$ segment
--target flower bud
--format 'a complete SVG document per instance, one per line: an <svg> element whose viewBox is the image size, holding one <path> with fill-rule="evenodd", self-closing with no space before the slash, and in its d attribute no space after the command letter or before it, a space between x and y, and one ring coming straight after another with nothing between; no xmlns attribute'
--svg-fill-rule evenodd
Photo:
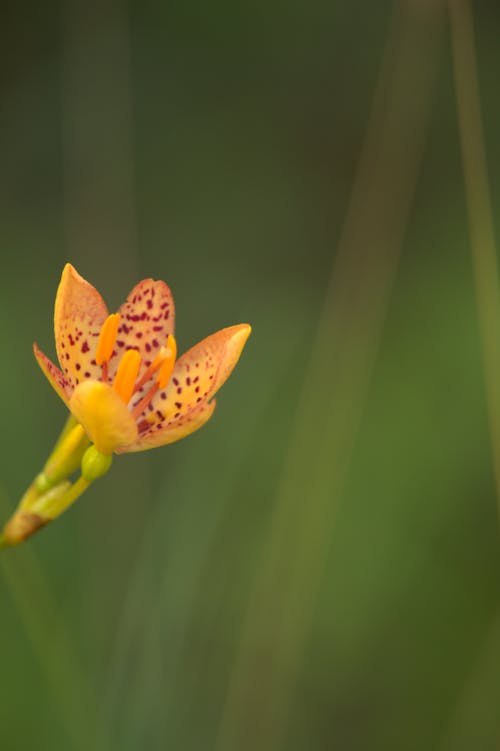
<svg viewBox="0 0 500 751"><path fill-rule="evenodd" d="M110 468L112 461L112 455L103 454L97 450L95 446L91 445L86 451L82 459L81 468L82 477L89 483L93 482L105 474Z"/></svg>

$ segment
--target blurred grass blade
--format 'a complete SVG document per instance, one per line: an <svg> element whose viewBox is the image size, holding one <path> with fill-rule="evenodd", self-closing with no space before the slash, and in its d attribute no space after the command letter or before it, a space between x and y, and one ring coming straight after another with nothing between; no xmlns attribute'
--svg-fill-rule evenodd
<svg viewBox="0 0 500 751"><path fill-rule="evenodd" d="M285 746L291 705L331 539L334 516L341 497L376 355L381 331L402 246L425 143L432 90L435 77L442 4L397 3L348 212L322 314L310 356L283 474L243 629L242 640L234 664L216 746L217 751L276 750Z"/></svg>
<svg viewBox="0 0 500 751"><path fill-rule="evenodd" d="M500 694L500 612L497 611L466 682L462 690L444 740L440 747L440 751L470 751L470 749L490 749L491 738L500 738L500 714L498 710L498 698Z"/></svg>
<svg viewBox="0 0 500 751"><path fill-rule="evenodd" d="M474 269L477 304L492 447L498 509L500 515L500 301L497 258L495 249L494 228L488 180L488 174L482 123L472 13L468 0L450 0L449 5L456 97L469 223L471 247Z"/></svg>
<svg viewBox="0 0 500 751"><path fill-rule="evenodd" d="M25 543L19 550L9 549L0 553L0 577L9 592L35 656L44 674L57 706L55 714L64 726L71 740L71 748L86 750L92 746L93 728L90 691L78 656L75 651L70 635L60 615L56 600L44 575L42 566L30 543ZM10 505L6 501L4 493L0 489L0 508L4 516ZM8 676L4 676L4 682L8 682Z"/></svg>
<svg viewBox="0 0 500 751"><path fill-rule="evenodd" d="M136 280L137 253L136 198L133 148L132 99L130 73L129 14L124 2L99 4L90 18L88 4L82 0L73 0L62 4L62 120L64 183L64 212L67 246L75 263L82 263L87 269L99 269L102 288L113 289L113 283ZM119 257L119 269L107 259Z"/></svg>

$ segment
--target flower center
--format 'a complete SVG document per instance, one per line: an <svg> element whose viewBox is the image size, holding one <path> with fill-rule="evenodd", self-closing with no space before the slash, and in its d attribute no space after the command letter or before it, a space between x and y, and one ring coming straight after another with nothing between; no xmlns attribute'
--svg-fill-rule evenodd
<svg viewBox="0 0 500 751"><path fill-rule="evenodd" d="M137 380L141 364L141 354L135 349L128 349L122 356L112 385L114 390L127 406L132 396L157 374L156 379L146 394L133 408L132 415L137 420L147 407L158 390L164 389L170 380L175 363L177 351L175 337L168 335L166 346L162 347L153 361L145 371L139 380ZM108 368L108 363L113 354L121 316L117 313L108 316L102 327L98 342L96 353L96 363L102 367L102 382L109 383Z"/></svg>

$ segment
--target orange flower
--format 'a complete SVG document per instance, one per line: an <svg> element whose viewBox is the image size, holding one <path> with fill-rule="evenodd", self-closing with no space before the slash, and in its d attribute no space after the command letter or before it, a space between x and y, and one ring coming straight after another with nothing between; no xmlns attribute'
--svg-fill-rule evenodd
<svg viewBox="0 0 500 751"><path fill-rule="evenodd" d="M110 469L113 454L140 451L176 441L199 429L212 416L215 406L214 396L235 367L251 329L250 325L242 324L223 329L205 339L176 360L177 349L174 334L174 304L170 290L164 282L147 279L137 284L117 313L109 315L105 304L97 290L79 275L70 263L64 268L55 303L55 338L60 370L34 345L36 359L51 384L72 413L45 465L23 496L17 508L0 533L0 548L19 544L68 509L91 484ZM79 469L81 474L73 483L70 479Z"/></svg>
<svg viewBox="0 0 500 751"><path fill-rule="evenodd" d="M56 296L54 321L56 346L61 371L34 345L36 359L49 381L86 433L101 455L140 451L179 440L203 426L211 416L215 408L214 396L235 367L252 328L246 324L232 326L218 331L197 344L176 361L176 342L174 338L174 302L169 288L164 282L145 279L137 284L117 313L109 315L105 303L96 289L78 274L71 264L66 264Z"/></svg>

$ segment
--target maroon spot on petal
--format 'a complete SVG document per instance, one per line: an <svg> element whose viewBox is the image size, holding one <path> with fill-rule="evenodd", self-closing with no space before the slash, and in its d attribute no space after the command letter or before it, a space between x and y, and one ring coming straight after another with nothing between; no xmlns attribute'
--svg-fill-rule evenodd
<svg viewBox="0 0 500 751"><path fill-rule="evenodd" d="M167 307L168 307L168 302L165 302L160 305L160 309L163 310Z"/></svg>
<svg viewBox="0 0 500 751"><path fill-rule="evenodd" d="M197 386L195 389L195 393L199 393L200 389L200 386Z"/></svg>
<svg viewBox="0 0 500 751"><path fill-rule="evenodd" d="M182 392L182 387L178 387L177 390L177 394L181 394Z"/></svg>
<svg viewBox="0 0 500 751"><path fill-rule="evenodd" d="M191 385L191 379L190 377L186 377L186 385L189 386Z"/></svg>
<svg viewBox="0 0 500 751"><path fill-rule="evenodd" d="M143 333L139 331L140 332L137 332L135 336L139 339L142 338L143 334Z"/></svg>
<svg viewBox="0 0 500 751"><path fill-rule="evenodd" d="M193 383L197 383L199 381L199 377L198 375L193 379Z"/></svg>
<svg viewBox="0 0 500 751"><path fill-rule="evenodd" d="M179 384L179 383L178 379L174 377L172 380L175 385L178 386Z"/></svg>
<svg viewBox="0 0 500 751"><path fill-rule="evenodd" d="M125 342L122 340L117 340L116 345L121 348L125 346Z"/></svg>
<svg viewBox="0 0 500 751"><path fill-rule="evenodd" d="M87 371L84 373L84 377L86 378L90 378L91 377L91 373Z"/></svg>
<svg viewBox="0 0 500 751"><path fill-rule="evenodd" d="M69 333L68 337L70 345L73 346L75 345L75 340L74 340L72 335L70 334Z"/></svg>
<svg viewBox="0 0 500 751"><path fill-rule="evenodd" d="M159 347L159 343L157 339L153 339L152 344L153 346L157 348Z"/></svg>
<svg viewBox="0 0 500 751"><path fill-rule="evenodd" d="M137 426L139 433L142 433L147 430L150 426L147 420L143 419L137 425Z"/></svg>
<svg viewBox="0 0 500 751"><path fill-rule="evenodd" d="M89 351L90 349L87 341L86 340L82 343L81 352L84 353L85 353Z"/></svg>
<svg viewBox="0 0 500 751"><path fill-rule="evenodd" d="M81 367L80 363L76 363L75 366L75 367L78 372L81 368Z"/></svg>
<svg viewBox="0 0 500 751"><path fill-rule="evenodd" d="M96 365L96 361L94 358L92 361L91 359L91 364L95 366Z"/></svg>
<svg viewBox="0 0 500 751"><path fill-rule="evenodd" d="M161 392L161 399L165 400L167 397L166 393L165 392Z"/></svg>
<svg viewBox="0 0 500 751"><path fill-rule="evenodd" d="M164 320L168 320L170 315L170 310L167 310L164 315Z"/></svg>
<svg viewBox="0 0 500 751"><path fill-rule="evenodd" d="M148 299L147 302L147 307L150 311L153 307L153 303L152 299Z"/></svg>
<svg viewBox="0 0 500 751"><path fill-rule="evenodd" d="M175 402L175 406L179 409L182 407L182 403L180 402Z"/></svg>
<svg viewBox="0 0 500 751"><path fill-rule="evenodd" d="M198 397L196 401L198 404L202 399L202 397Z"/></svg>
<svg viewBox="0 0 500 751"><path fill-rule="evenodd" d="M158 332L163 330L163 326L159 325L153 327L153 331L154 331Z"/></svg>
<svg viewBox="0 0 500 751"><path fill-rule="evenodd" d="M65 355L65 359L68 360L70 359L70 357L69 353L66 353Z"/></svg>
<svg viewBox="0 0 500 751"><path fill-rule="evenodd" d="M156 414L157 416L160 420L164 420L165 418L164 414L159 410L156 410Z"/></svg>

